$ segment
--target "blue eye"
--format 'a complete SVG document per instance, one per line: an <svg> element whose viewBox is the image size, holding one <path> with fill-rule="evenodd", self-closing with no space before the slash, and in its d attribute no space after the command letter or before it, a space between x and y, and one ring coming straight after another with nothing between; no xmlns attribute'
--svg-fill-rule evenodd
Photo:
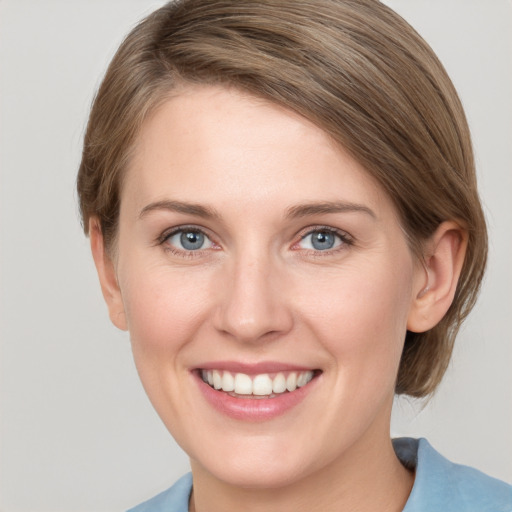
<svg viewBox="0 0 512 512"><path fill-rule="evenodd" d="M318 251L324 251L337 248L345 242L342 237L333 231L324 229L321 229L310 232L303 237L300 243L301 248Z"/></svg>
<svg viewBox="0 0 512 512"><path fill-rule="evenodd" d="M166 238L166 243L180 250L189 251L197 251L211 248L213 244L209 238L202 232L194 229L180 229L182 230L176 231Z"/></svg>

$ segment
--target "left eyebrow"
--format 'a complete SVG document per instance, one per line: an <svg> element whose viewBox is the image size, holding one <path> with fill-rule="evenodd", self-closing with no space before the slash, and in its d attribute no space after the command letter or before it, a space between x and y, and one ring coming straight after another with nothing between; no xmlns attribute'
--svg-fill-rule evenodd
<svg viewBox="0 0 512 512"><path fill-rule="evenodd" d="M296 218L320 214L342 213L351 212L359 212L367 214L371 217L376 220L377 216L371 209L364 205L347 202L315 202L313 203L301 204L293 206L287 209L286 216L288 218Z"/></svg>
<svg viewBox="0 0 512 512"><path fill-rule="evenodd" d="M203 218L221 218L217 211L209 207L193 203L168 200L162 200L164 201L159 201L149 204L142 209L139 214L139 219L141 219L149 213L153 211L168 211L192 215Z"/></svg>

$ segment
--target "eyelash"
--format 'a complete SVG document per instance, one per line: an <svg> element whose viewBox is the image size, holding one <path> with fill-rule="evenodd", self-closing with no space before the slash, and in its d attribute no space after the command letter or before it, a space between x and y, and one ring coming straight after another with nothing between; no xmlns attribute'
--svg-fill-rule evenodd
<svg viewBox="0 0 512 512"><path fill-rule="evenodd" d="M184 232L196 233L204 235L212 244L217 245L212 239L210 235L203 229L196 226L179 226L170 230L166 231L159 236L157 240L157 245L161 245L165 251L183 258L192 258L204 255L204 252L210 249L199 249L194 251L190 250L176 248L166 242L176 234Z"/></svg>
<svg viewBox="0 0 512 512"><path fill-rule="evenodd" d="M323 232L331 234L337 237L341 240L340 246L334 248L321 251L322 250L307 250L307 256L322 257L330 256L339 252L345 250L349 247L354 245L354 238L346 232L329 226L309 226L301 231L299 235L300 239L292 245L292 249L309 236L315 233L321 233Z"/></svg>
<svg viewBox="0 0 512 512"><path fill-rule="evenodd" d="M353 237L346 232L329 226L310 226L303 229L299 234L299 240L291 246L292 250L300 250L300 248L294 249L297 245L309 236L315 233L325 232L333 235L337 237L341 240L340 246L333 249L327 249L323 251L319 250L306 250L308 254L317 257L328 256L343 250L355 244ZM161 245L165 251L184 258L192 258L204 255L204 252L211 248L206 249L190 250L176 248L166 242L175 235L182 232L188 232L201 234L205 236L212 244L217 245L212 239L210 235L203 229L196 226L189 226L185 225L176 227L162 233L157 239L157 245Z"/></svg>

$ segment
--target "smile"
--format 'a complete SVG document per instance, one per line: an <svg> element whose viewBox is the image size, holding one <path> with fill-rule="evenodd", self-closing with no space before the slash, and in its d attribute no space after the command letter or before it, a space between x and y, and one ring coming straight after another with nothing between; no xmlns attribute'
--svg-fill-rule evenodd
<svg viewBox="0 0 512 512"><path fill-rule="evenodd" d="M215 390L226 392L235 397L246 398L273 398L279 395L292 392L299 388L304 386L312 380L315 374L314 371L309 370L305 371L297 371L279 372L274 374L264 373L252 376L242 373L232 373L228 371L216 370L201 370L201 376L202 380Z"/></svg>
<svg viewBox="0 0 512 512"><path fill-rule="evenodd" d="M285 363L267 361L256 364L245 364L234 361L223 361L214 363L197 368L192 372L198 385L198 389L208 404L223 416L227 416L238 421L251 422L261 422L275 419L283 415L303 402L306 397L315 393L322 381L322 370L316 369L293 367Z"/></svg>

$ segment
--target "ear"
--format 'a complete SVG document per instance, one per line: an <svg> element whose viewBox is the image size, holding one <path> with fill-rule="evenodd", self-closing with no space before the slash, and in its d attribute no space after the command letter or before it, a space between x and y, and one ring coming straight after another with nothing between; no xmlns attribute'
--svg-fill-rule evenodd
<svg viewBox="0 0 512 512"><path fill-rule="evenodd" d="M407 330L414 332L424 332L432 328L439 323L446 313L453 301L467 248L468 238L467 230L451 220L441 223L425 247L425 258L423 267L418 266L413 292L413 299L408 319Z"/></svg>
<svg viewBox="0 0 512 512"><path fill-rule="evenodd" d="M118 283L114 264L111 258L105 250L104 240L99 221L96 217L92 217L89 222L89 232L91 248L103 295L107 305L112 323L121 330L127 330L126 318L120 289Z"/></svg>

